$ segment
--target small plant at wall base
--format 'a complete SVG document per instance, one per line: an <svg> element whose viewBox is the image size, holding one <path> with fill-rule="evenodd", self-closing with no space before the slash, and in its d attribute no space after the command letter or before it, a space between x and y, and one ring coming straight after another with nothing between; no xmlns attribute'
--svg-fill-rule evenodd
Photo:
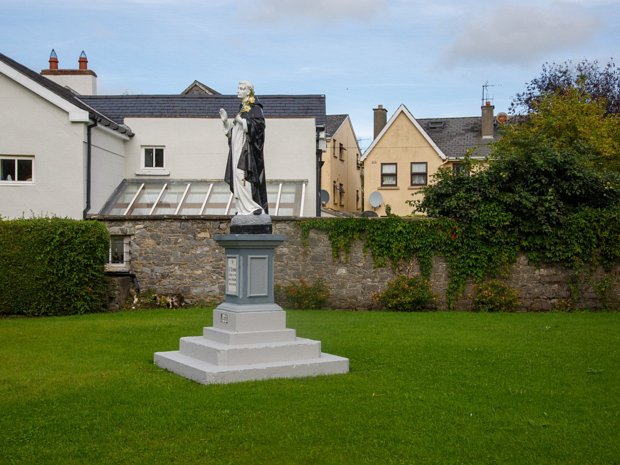
<svg viewBox="0 0 620 465"><path fill-rule="evenodd" d="M475 295L472 303L474 311L487 312L513 312L517 310L519 306L519 300L517 292L501 281L493 279L481 283L476 286Z"/></svg>
<svg viewBox="0 0 620 465"><path fill-rule="evenodd" d="M373 301L378 307L394 311L410 312L430 310L434 308L435 302L435 297L431 290L429 281L421 276L409 277L405 275L400 275L388 282L385 290L373 296Z"/></svg>
<svg viewBox="0 0 620 465"><path fill-rule="evenodd" d="M329 290L325 283L320 279L310 283L306 282L303 278L296 282L291 282L285 285L275 285L275 298L276 302L285 308L292 309L320 309L324 308L329 297Z"/></svg>

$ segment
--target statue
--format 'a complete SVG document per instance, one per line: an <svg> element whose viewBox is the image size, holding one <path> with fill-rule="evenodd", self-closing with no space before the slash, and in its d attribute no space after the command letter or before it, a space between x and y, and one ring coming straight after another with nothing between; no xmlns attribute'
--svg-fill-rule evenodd
<svg viewBox="0 0 620 465"><path fill-rule="evenodd" d="M228 183L233 194L238 215L259 215L268 213L268 207L264 161L264 144L265 122L261 104L254 95L254 87L250 81L240 81L237 90L237 97L241 99L240 111L231 122L226 111L222 108L219 112L224 126L224 131L228 138L229 148L228 159L224 179Z"/></svg>

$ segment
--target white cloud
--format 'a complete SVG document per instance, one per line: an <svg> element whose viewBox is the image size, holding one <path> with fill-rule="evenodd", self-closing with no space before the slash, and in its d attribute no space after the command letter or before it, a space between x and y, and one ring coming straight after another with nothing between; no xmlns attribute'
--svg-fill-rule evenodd
<svg viewBox="0 0 620 465"><path fill-rule="evenodd" d="M264 0L260 2L248 2L247 10L252 17L259 20L285 22L291 19L306 19L323 22L332 20L353 19L366 19L374 17L388 7L388 0Z"/></svg>
<svg viewBox="0 0 620 465"><path fill-rule="evenodd" d="M526 64L538 62L552 52L581 45L593 37L600 25L600 20L580 9L566 6L560 9L557 4L555 8L526 5L508 5L498 7L486 15L472 18L465 24L452 45L445 50L442 59L442 65L447 66L463 63L473 63Z"/></svg>

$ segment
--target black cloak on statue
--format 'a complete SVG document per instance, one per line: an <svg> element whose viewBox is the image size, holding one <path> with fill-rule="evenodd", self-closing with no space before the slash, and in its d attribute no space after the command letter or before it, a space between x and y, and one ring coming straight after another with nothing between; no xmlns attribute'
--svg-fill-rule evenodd
<svg viewBox="0 0 620 465"><path fill-rule="evenodd" d="M264 147L265 121L261 104L256 98L254 103L248 112L241 112L240 116L246 120L248 131L246 134L245 141L237 167L245 172L245 179L251 183L252 187L252 197L255 202L262 207L265 213L268 213L268 207L264 161ZM225 182L229 184L231 192L234 192L232 161L232 149L231 145L232 131L228 133L229 154L224 178Z"/></svg>

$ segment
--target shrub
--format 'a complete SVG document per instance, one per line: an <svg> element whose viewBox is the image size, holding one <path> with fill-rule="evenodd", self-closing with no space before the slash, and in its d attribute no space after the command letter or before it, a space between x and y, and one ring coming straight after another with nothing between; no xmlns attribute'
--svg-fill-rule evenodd
<svg viewBox="0 0 620 465"><path fill-rule="evenodd" d="M495 312L512 312L517 310L519 306L519 300L517 292L501 281L497 280L489 280L476 286L475 296L472 303L474 311Z"/></svg>
<svg viewBox="0 0 620 465"><path fill-rule="evenodd" d="M0 221L0 314L20 315L55 315L78 314L102 310L106 289L104 275L104 264L109 250L109 237L107 229L103 223L55 218L38 218Z"/></svg>
<svg viewBox="0 0 620 465"><path fill-rule="evenodd" d="M329 296L329 290L325 283L321 280L316 280L312 283L307 283L303 278L296 282L292 282L282 286L276 284L275 291L276 301L285 308L302 309L319 309L324 308Z"/></svg>
<svg viewBox="0 0 620 465"><path fill-rule="evenodd" d="M431 290L429 281L421 276L411 277L400 275L388 282L386 289L382 292L378 293L373 296L373 300L376 305L389 310L407 312L428 310L433 308L435 303L435 297Z"/></svg>

